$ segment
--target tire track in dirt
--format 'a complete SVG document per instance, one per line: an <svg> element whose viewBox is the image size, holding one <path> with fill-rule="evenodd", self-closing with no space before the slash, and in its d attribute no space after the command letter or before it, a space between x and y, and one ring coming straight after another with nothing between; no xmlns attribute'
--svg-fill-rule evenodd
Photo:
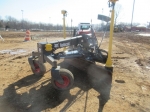
<svg viewBox="0 0 150 112"><path fill-rule="evenodd" d="M115 42L115 46L122 50L126 53L132 55L134 54L134 50L130 45L125 42L121 41L123 42L116 42L115 40L114 44Z"/></svg>
<svg viewBox="0 0 150 112"><path fill-rule="evenodd" d="M146 57L143 55L138 47L139 46L132 43L132 46L129 41L128 43L123 41L121 43L119 42L115 42L116 44L115 43L116 47L117 47L124 51L126 51L124 52L132 55L134 55L135 58L135 56L139 59L145 61ZM125 46L127 47L124 47Z"/></svg>

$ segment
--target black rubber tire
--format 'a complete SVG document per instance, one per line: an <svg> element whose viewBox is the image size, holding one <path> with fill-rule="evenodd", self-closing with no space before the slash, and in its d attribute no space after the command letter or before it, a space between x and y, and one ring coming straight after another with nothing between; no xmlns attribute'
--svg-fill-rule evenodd
<svg viewBox="0 0 150 112"><path fill-rule="evenodd" d="M64 81L64 82L65 83L61 84L54 79L53 80L53 76L51 80L51 81L54 88L58 90L67 90L71 88L74 82L74 76L73 75L69 70L61 68L59 71L59 73L62 77Z"/></svg>
<svg viewBox="0 0 150 112"><path fill-rule="evenodd" d="M38 60L33 60L33 64L35 65L35 70L33 70L32 66L31 68L32 72L36 75L39 76L43 76L45 74L46 70L46 68L44 64L39 62Z"/></svg>

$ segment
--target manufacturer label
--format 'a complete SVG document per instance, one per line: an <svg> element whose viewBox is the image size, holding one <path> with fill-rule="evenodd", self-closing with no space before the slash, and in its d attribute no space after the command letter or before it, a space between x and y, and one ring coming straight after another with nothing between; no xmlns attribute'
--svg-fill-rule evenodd
<svg viewBox="0 0 150 112"><path fill-rule="evenodd" d="M56 48L59 47L59 44L54 44L55 49Z"/></svg>
<svg viewBox="0 0 150 112"><path fill-rule="evenodd" d="M70 42L66 43L60 43L60 47L69 46L70 46Z"/></svg>

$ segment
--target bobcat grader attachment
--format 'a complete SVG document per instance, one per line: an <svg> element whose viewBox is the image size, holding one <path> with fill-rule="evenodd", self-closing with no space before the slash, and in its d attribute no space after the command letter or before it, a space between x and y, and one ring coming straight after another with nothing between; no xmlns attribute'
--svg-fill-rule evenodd
<svg viewBox="0 0 150 112"><path fill-rule="evenodd" d="M63 68L60 66L57 63L59 59L64 59L71 65L75 67L84 71L86 71L89 66L89 65L94 64L96 65L95 62L103 63L104 65L106 62L105 68L104 68L107 74L107 71L112 73L112 65L111 56L112 42L113 30L114 12L114 8L115 2L118 0L111 0L109 1L113 3L110 5L112 8L111 23L110 28L110 32L109 47L108 52L104 50L99 48L97 39L94 32L93 28L91 26L91 34L84 34L61 40L53 42L41 42L37 43L37 52L32 52L32 57L31 55L28 59L28 61L34 74L36 75L43 76L46 71L46 69L44 63L48 62L48 63L52 65L51 72L51 81L54 87L59 90L64 90L68 89L72 87L74 81L74 77L72 73L67 68ZM67 47L70 48L62 52L55 53L56 50L65 47Z"/></svg>
<svg viewBox="0 0 150 112"><path fill-rule="evenodd" d="M74 60L74 62L71 61L70 65L74 66L79 69L84 70L85 70L87 65L92 64L96 62L105 63L106 63L108 53L105 50L99 49L97 39L95 36L93 29L91 27L92 34L82 35L69 38L61 40L54 42L49 42L51 43L45 42L41 42L37 43L37 47L38 51L36 52L32 52L32 56L29 57L28 60L32 70L35 75L38 75L43 76L46 71L46 69L44 65L45 62L47 62L52 65L51 72L52 78L52 82L55 88L61 90L68 89L72 86L74 79L73 74L68 69L62 68L57 64L57 60L62 59L68 60ZM64 47L69 47L69 49L63 52L61 52L55 53L56 50ZM82 65L81 63L82 61Z"/></svg>

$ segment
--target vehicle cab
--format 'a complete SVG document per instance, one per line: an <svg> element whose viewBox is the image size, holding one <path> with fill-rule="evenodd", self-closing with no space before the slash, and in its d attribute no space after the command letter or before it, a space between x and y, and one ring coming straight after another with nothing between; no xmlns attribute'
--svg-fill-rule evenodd
<svg viewBox="0 0 150 112"><path fill-rule="evenodd" d="M89 23L79 23L78 28L77 35L86 34L87 34L91 33L91 29L89 28L91 28L91 24Z"/></svg>

